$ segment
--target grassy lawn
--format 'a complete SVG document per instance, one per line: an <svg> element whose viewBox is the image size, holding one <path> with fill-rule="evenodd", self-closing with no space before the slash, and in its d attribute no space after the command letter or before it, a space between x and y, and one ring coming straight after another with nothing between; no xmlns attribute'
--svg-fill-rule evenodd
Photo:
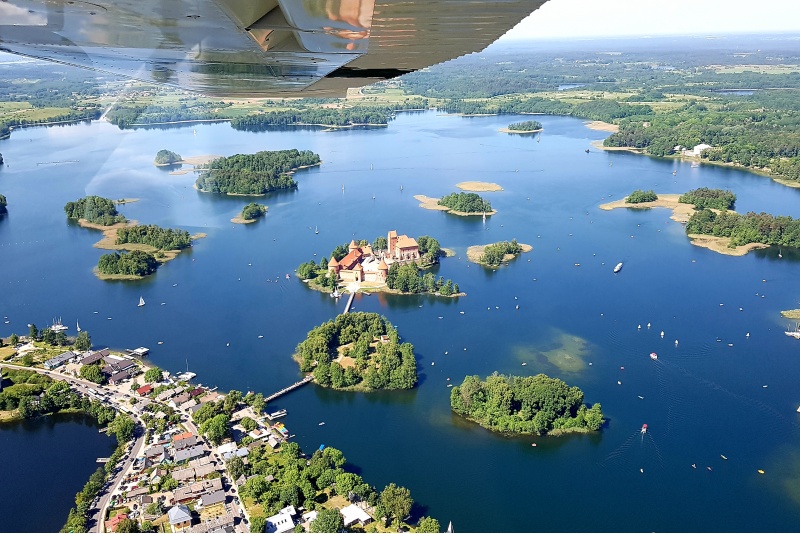
<svg viewBox="0 0 800 534"><path fill-rule="evenodd" d="M265 517L263 507L260 503L256 503L252 497L248 496L244 496L240 495L241 500L250 517L261 516Z"/></svg>
<svg viewBox="0 0 800 534"><path fill-rule="evenodd" d="M0 348L0 360L4 361L9 359L15 354L16 350L14 347L8 346L9 347L4 347Z"/></svg>
<svg viewBox="0 0 800 534"><path fill-rule="evenodd" d="M42 108L34 108L27 102L5 102L0 104L0 122L15 120L29 120L33 121L44 120L67 113L71 110L67 108L48 107Z"/></svg>

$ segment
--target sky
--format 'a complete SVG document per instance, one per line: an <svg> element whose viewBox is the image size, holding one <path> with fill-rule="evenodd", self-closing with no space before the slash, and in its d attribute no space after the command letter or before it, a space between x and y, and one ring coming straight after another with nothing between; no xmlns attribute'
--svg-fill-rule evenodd
<svg viewBox="0 0 800 534"><path fill-rule="evenodd" d="M547 39L584 37L589 38L625 36L670 35L701 35L747 33L771 33L800 32L800 0L549 0L504 36L502 40Z"/></svg>

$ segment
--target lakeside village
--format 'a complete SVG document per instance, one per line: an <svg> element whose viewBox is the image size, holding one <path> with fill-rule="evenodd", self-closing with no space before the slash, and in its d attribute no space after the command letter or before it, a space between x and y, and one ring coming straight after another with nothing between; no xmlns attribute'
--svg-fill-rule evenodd
<svg viewBox="0 0 800 534"><path fill-rule="evenodd" d="M285 426L279 420L287 411L263 412L268 401L310 381L310 376L266 398L261 394L232 391L225 395L206 387L189 385L194 373L171 374L138 360L150 352L145 346L116 355L108 349L64 352L50 358L54 347L14 336L3 341L17 343L4 349L0 395L45 379L51 387L29 398L15 397L20 409L4 412L26 417L59 411L47 397L58 384L87 409L87 398L113 412L105 419L120 442L114 456L97 460L109 464L95 474L76 497L77 508L71 510L64 531L121 532L290 532L385 531L388 523L396 530L407 516L412 502L407 489L392 484L379 493L357 475L343 471L344 457L338 449L322 446L309 457L302 453ZM393 513L391 505L383 503L398 492L408 501ZM438 521L424 517L418 531L439 532ZM291 479L283 470L295 465L301 479ZM127 419L129 427L121 440L118 419ZM145 428L143 432L133 432L137 424ZM59 324L49 328L66 329ZM28 407L23 415L22 403Z"/></svg>

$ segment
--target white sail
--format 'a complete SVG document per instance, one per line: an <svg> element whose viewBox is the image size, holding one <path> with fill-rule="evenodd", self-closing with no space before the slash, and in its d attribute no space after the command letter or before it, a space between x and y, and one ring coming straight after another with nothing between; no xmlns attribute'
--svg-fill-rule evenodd
<svg viewBox="0 0 800 534"><path fill-rule="evenodd" d="M77 332L81 332L81 327L80 329L79 323L80 322L76 321L76 326Z"/></svg>
<svg viewBox="0 0 800 534"><path fill-rule="evenodd" d="M138 306L140 307L145 305L145 301L144 301L143 297L140 296L140 298Z"/></svg>

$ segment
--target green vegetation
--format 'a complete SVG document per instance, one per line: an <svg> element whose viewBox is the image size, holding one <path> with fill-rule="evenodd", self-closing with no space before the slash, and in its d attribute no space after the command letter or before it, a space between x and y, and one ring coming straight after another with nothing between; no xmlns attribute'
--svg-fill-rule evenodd
<svg viewBox="0 0 800 534"><path fill-rule="evenodd" d="M85 330L83 330L76 336L74 346L75 350L83 352L91 349L91 340L89 332Z"/></svg>
<svg viewBox="0 0 800 534"><path fill-rule="evenodd" d="M388 271L386 283L389 288L404 293L429 293L438 294L442 296L450 296L460 293L459 284L453 283L451 279L445 280L441 277L437 278L433 273L429 272L422 274L416 264L409 264L401 265L395 262L391 264Z"/></svg>
<svg viewBox="0 0 800 534"><path fill-rule="evenodd" d="M752 212L742 215L724 210L716 213L709 209L702 209L695 212L687 222L686 229L687 234L702 234L730 238L729 248L753 243L789 247L800 247L800 219L793 219L789 216L775 216L764 213L757 214Z"/></svg>
<svg viewBox="0 0 800 534"><path fill-rule="evenodd" d="M149 383L158 382L162 381L163 375L163 371L158 367L152 367L146 371L143 378L145 382Z"/></svg>
<svg viewBox="0 0 800 534"><path fill-rule="evenodd" d="M265 215L267 211L267 206L261 204L253 203L248 203L243 209L241 213L241 218L245 220L254 220L261 217Z"/></svg>
<svg viewBox="0 0 800 534"><path fill-rule="evenodd" d="M635 190L629 195L625 198L625 203L635 204L639 203L652 202L658 200L658 196L654 191L650 190L646 191L640 190Z"/></svg>
<svg viewBox="0 0 800 534"><path fill-rule="evenodd" d="M95 196L88 196L73 202L68 202L64 207L66 214L69 219L83 219L91 223L107 226L126 221L126 218L117 211L115 204L111 199Z"/></svg>
<svg viewBox="0 0 800 534"><path fill-rule="evenodd" d="M97 364L82 365L79 371L79 375L82 379L90 381L98 384L102 384L105 380L105 378L101 370L101 366Z"/></svg>
<svg viewBox="0 0 800 534"><path fill-rule="evenodd" d="M454 211L465 213L484 213L492 211L490 202L484 199L475 193L460 192L447 195L438 201L438 205L447 207Z"/></svg>
<svg viewBox="0 0 800 534"><path fill-rule="evenodd" d="M239 154L228 157L218 158L206 165L195 183L198 189L205 192L250 195L260 195L275 190L293 188L297 185L291 176L292 172L300 167L320 164L320 157L311 151L300 151L292 149L279 151L262 151L255 154Z"/></svg>
<svg viewBox="0 0 800 534"><path fill-rule="evenodd" d="M7 211L7 200L5 196L1 194L0 195L0 214L6 213Z"/></svg>
<svg viewBox="0 0 800 534"><path fill-rule="evenodd" d="M335 509L322 509L318 514L316 518L310 523L310 532L315 533L323 533L342 532L344 529L344 522L341 513Z"/></svg>
<svg viewBox="0 0 800 534"><path fill-rule="evenodd" d="M99 259L98 264L98 270L101 274L108 275L120 275L142 277L153 273L157 270L159 263L152 254L142 251L135 250L128 253L124 252L120 253L116 252L102 255Z"/></svg>
<svg viewBox="0 0 800 534"><path fill-rule="evenodd" d="M709 208L721 210L726 210L733 209L736 199L736 195L728 190L714 189L710 189L703 187L687 192L679 197L679 202L683 203L692 204L698 209Z"/></svg>
<svg viewBox="0 0 800 534"><path fill-rule="evenodd" d="M584 394L579 388L569 386L562 381L542 374L524 377L499 375L495 373L482 382L479 376L467 376L460 386L452 387L450 402L453 411L492 431L527 434L545 434L555 431L595 431L600 429L604 421L600 405L595 403L590 409L583 404Z"/></svg>
<svg viewBox="0 0 800 534"><path fill-rule="evenodd" d="M178 154L169 150L163 149L157 153L155 159L155 165L168 165L176 163L182 160L182 157Z"/></svg>
<svg viewBox="0 0 800 534"><path fill-rule="evenodd" d="M417 384L417 371L413 345L399 342L399 334L386 318L374 313L356 312L337 316L334 321L329 321L311 330L304 341L297 346L295 358L299 361L302 372L313 371L316 382L323 386L341 389L375 390L380 389L411 389Z"/></svg>
<svg viewBox="0 0 800 534"><path fill-rule="evenodd" d="M134 243L142 244L150 246L160 250L180 250L191 246L191 238L188 231L168 228L162 228L156 225L135 225L137 226L125 227L118 229L115 244L119 245L123 244Z"/></svg>
<svg viewBox="0 0 800 534"><path fill-rule="evenodd" d="M486 246L480 258L479 263L490 266L498 266L503 260L506 255L516 255L524 252L522 247L514 238L511 242L505 241L495 243Z"/></svg>
<svg viewBox="0 0 800 534"><path fill-rule="evenodd" d="M87 525L88 513L92 503L99 493L105 482L105 473L102 467L99 467L91 476L81 491L76 494L75 499L76 506L70 509L66 523L60 532L88 532Z"/></svg>
<svg viewBox="0 0 800 534"><path fill-rule="evenodd" d="M438 240L430 236L424 235L417 238L417 242L423 265L429 265L437 263L442 254L441 248ZM382 250L384 250L388 247L384 246ZM374 241L378 242L378 238Z"/></svg>
<svg viewBox="0 0 800 534"><path fill-rule="evenodd" d="M534 120L513 123L508 126L508 129L514 131L524 131L528 132L541 130L543 127L541 123Z"/></svg>

